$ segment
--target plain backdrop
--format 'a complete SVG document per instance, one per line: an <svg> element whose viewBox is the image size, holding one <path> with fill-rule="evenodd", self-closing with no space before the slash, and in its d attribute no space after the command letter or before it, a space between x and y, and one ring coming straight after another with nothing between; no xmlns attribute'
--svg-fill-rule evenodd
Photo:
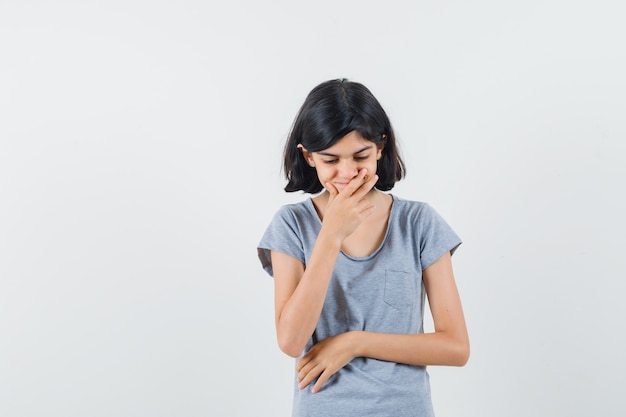
<svg viewBox="0 0 626 417"><path fill-rule="evenodd" d="M164 416L289 416L294 362L276 346L273 322L273 283L257 262L256 245L278 206L308 197L282 192L281 151L295 114L310 89L327 79L344 77L364 83L379 98L393 122L408 166L408 176L392 192L404 198L425 201L437 209L465 241L453 260L472 341L472 357L464 368L430 367L434 407L439 417L624 416L625 291L626 79L626 8L621 1L313 1L38 1L1 0L0 5L0 413L3 417Z"/></svg>

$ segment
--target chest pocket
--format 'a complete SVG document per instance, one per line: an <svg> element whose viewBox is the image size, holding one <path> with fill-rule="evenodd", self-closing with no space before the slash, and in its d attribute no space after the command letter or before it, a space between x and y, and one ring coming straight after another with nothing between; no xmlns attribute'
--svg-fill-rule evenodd
<svg viewBox="0 0 626 417"><path fill-rule="evenodd" d="M391 270L387 269L385 272L385 276L384 299L385 303L397 309L404 309L413 306L417 301L417 279L415 274L403 271Z"/></svg>

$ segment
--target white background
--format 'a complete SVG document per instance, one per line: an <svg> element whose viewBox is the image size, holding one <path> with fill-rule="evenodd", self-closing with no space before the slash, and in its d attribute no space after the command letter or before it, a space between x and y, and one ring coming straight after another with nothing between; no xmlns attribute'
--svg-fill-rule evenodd
<svg viewBox="0 0 626 417"><path fill-rule="evenodd" d="M282 192L281 147L299 106L310 89L329 78L347 77L366 84L383 104L393 122L410 171L393 192L405 198L430 202L466 242L453 258L472 341L472 357L465 368L430 368L437 416L624 416L625 291L626 77L626 7L619 1L298 1L100 1L0 1L0 416L289 416L293 361L277 350L273 325L272 281L259 267L255 246L277 207L306 197Z"/></svg>

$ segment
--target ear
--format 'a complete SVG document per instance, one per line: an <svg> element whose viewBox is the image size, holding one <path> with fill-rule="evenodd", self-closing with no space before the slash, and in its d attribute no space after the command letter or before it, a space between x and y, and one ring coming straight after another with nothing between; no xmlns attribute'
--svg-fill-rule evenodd
<svg viewBox="0 0 626 417"><path fill-rule="evenodd" d="M377 146L377 160L380 160L382 156L382 152L385 146L385 144L387 139L387 135L385 134L382 135L382 140L381 144Z"/></svg>
<svg viewBox="0 0 626 417"><path fill-rule="evenodd" d="M314 161L312 157L312 153L305 148L304 148L302 144L298 144L297 147L302 153L303 156L305 160L311 167L315 167L315 165Z"/></svg>

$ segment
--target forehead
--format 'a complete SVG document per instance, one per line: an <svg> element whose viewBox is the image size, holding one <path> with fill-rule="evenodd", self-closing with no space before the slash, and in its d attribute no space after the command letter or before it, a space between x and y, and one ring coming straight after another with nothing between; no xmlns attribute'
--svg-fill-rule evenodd
<svg viewBox="0 0 626 417"><path fill-rule="evenodd" d="M362 137L360 133L356 131L352 131L343 137L333 145L317 153L345 154L353 154L377 146L374 142Z"/></svg>

